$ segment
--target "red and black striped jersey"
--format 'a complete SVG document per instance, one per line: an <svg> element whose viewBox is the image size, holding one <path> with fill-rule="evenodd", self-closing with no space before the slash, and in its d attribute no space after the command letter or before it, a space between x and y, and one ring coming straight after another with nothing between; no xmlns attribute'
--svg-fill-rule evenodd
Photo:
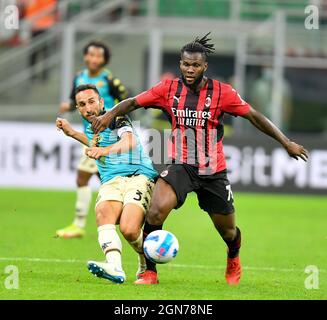
<svg viewBox="0 0 327 320"><path fill-rule="evenodd" d="M206 84L200 91L195 93L189 90L183 83L181 77L176 79L162 81L153 87L137 96L136 101L139 106L144 107L158 108L164 111L167 115L172 125L172 131L168 147L168 153L175 163L185 163L199 167L199 174L209 175L226 169L226 163L223 151L222 141L224 133L223 126L223 117L225 112L237 116L242 116L249 112L250 105L244 101L232 86L209 78Z"/></svg>

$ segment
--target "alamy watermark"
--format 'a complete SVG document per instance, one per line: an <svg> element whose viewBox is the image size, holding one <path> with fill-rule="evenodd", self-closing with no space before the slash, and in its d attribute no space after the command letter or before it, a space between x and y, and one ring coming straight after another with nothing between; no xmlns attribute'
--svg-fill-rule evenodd
<svg viewBox="0 0 327 320"><path fill-rule="evenodd" d="M17 6L13 4L7 4L11 1L4 2L6 1L0 1L0 20L2 25L0 27L9 30L19 30L19 10ZM304 23L305 28L308 30L315 30L319 29L319 10L318 6L314 5L309 5L305 7L304 12L306 16Z"/></svg>
<svg viewBox="0 0 327 320"><path fill-rule="evenodd" d="M219 160L221 156L222 148L221 142L222 134L222 128L218 129L214 128L205 128L205 123L201 117L181 117L178 121L189 126L204 126L204 128L184 128L186 129L177 128L173 130L166 129L161 132L153 128L147 129L141 129L139 121L133 121L133 126L136 131L142 135L141 142L146 152L143 154L143 148L136 148L127 155L125 151L117 149L116 153L111 152L111 164L141 164L145 153L151 158L153 164L178 164L185 163L198 166L200 175L207 175L216 172L220 164ZM109 140L117 135L117 130L114 130L109 133ZM101 136L98 141L101 142ZM202 114L206 117L208 115Z"/></svg>
<svg viewBox="0 0 327 320"><path fill-rule="evenodd" d="M13 265L7 265L4 270L4 273L7 275L4 281L4 287L9 290L15 289L19 289L19 270L17 266Z"/></svg>
<svg viewBox="0 0 327 320"><path fill-rule="evenodd" d="M10 4L10 1L0 1L0 29L3 28L7 30L18 30L19 28L19 10L17 6L13 4Z"/></svg>
<svg viewBox="0 0 327 320"><path fill-rule="evenodd" d="M313 289L319 289L319 270L317 266L313 265L309 265L305 268L304 272L307 274L309 274L306 278L304 282L304 286L305 288L310 290Z"/></svg>
<svg viewBox="0 0 327 320"><path fill-rule="evenodd" d="M318 30L319 28L319 8L315 5L308 5L307 7L306 5L304 12L306 15L305 22L304 20L304 25L307 30Z"/></svg>

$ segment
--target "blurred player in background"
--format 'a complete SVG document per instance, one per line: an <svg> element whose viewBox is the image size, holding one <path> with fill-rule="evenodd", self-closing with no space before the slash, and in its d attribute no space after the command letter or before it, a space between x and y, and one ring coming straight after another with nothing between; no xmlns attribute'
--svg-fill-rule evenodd
<svg viewBox="0 0 327 320"><path fill-rule="evenodd" d="M141 228L144 221L144 217L150 203L154 181L157 176L150 159L144 152L137 135L127 117L117 117L108 128L98 135L93 134L90 121L93 117L104 113L103 102L96 87L92 85L81 85L76 88L76 106L86 123L85 133L75 131L65 119L58 118L56 122L58 128L66 134L87 146L93 146L86 149L86 154L96 160L100 175L101 185L96 203L96 217L98 228L98 240L107 261L106 263L92 261L88 261L88 269L95 275L120 284L125 281L126 277L122 267L121 257L122 245L116 230L116 224L120 223L120 229L123 235L133 248L139 255L139 265L136 278L145 271L146 265L143 253L143 233Z"/></svg>
<svg viewBox="0 0 327 320"><path fill-rule="evenodd" d="M103 67L109 63L111 55L109 48L104 43L97 41L92 41L84 47L84 61L86 68L78 72L74 79L70 98L70 102L63 102L60 107L60 114L67 112L76 110L75 97L75 90L79 85L86 84L92 84L96 86L99 91L100 95L104 100L104 106L105 110L112 108L114 104L128 97L127 91L125 87L118 78L115 78L109 70ZM75 208L75 218L72 224L56 232L57 236L67 238L82 237L85 233L85 227L90 204L92 199L92 193L91 189L88 185L89 181L93 174L97 174L98 172L96 164L94 160L87 157L83 152L77 168L77 194ZM82 117L83 126L85 131L88 124L88 122Z"/></svg>
<svg viewBox="0 0 327 320"><path fill-rule="evenodd" d="M133 98L123 101L104 115L94 119L92 125L95 132L106 129L115 117L126 114L140 107L153 107L160 108L169 115L172 123L172 131L170 144L168 148L172 162L160 175L155 187L149 211L144 226L144 239L153 231L162 229L163 223L171 211L182 206L189 192L195 191L198 198L199 206L208 213L216 229L227 245L227 263L225 277L228 284L235 285L240 282L241 272L241 264L239 256L239 252L241 245L241 230L236 226L231 186L227 177L227 171L222 142L224 133L223 126L223 113L228 113L248 119L255 127L276 140L282 145L291 157L306 161L308 154L304 147L289 140L273 123L243 100L235 90L229 85L213 79L207 78L204 74L208 67L207 56L214 51L214 47L207 35L202 38L198 38L182 47L180 65L181 77L173 80L162 81L150 89ZM158 279L155 263L147 259L147 269L135 283L140 284L158 284ZM187 129L188 135L184 135Z"/></svg>

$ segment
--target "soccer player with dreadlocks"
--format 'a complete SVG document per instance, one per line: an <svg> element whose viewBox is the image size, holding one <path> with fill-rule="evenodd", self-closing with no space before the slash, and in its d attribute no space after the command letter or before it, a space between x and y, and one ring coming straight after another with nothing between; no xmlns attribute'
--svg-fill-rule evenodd
<svg viewBox="0 0 327 320"><path fill-rule="evenodd" d="M222 146L223 134L223 119L224 113L242 117L250 121L255 127L276 140L282 145L291 157L307 161L308 151L302 146L288 139L273 123L243 100L237 92L229 85L213 79L208 78L204 75L208 67L207 56L214 51L214 46L206 34L202 39L198 38L182 47L180 65L181 75L178 79L162 81L150 89L133 98L122 101L104 115L93 120L92 124L95 132L103 131L117 115L124 115L140 107L155 107L161 109L169 116L172 126L171 138L168 151L173 162L161 174L155 186L149 210L146 217L143 234L144 239L153 231L161 229L166 218L171 211L182 206L189 192L194 191L197 195L200 207L208 213L216 229L227 245L227 265L225 275L227 283L231 285L239 284L241 275L241 265L239 255L241 244L241 231L236 225L231 187L227 177L226 164ZM155 284L159 283L155 264L147 259L147 269L135 283L140 284Z"/></svg>

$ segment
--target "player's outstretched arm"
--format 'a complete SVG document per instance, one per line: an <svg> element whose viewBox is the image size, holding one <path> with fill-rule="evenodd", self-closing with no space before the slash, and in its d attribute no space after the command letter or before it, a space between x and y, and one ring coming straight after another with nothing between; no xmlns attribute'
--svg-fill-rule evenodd
<svg viewBox="0 0 327 320"><path fill-rule="evenodd" d="M57 118L56 121L56 125L58 129L63 131L65 134L66 135L78 141L87 146L89 146L88 140L86 135L73 129L73 128L68 121L68 120L61 118Z"/></svg>
<svg viewBox="0 0 327 320"><path fill-rule="evenodd" d="M88 148L85 150L85 154L89 157L94 159L98 159L103 156L109 155L110 154L125 153L135 148L136 144L136 140L135 137L132 132L126 132L122 134L121 139L117 142L107 147L94 147Z"/></svg>
<svg viewBox="0 0 327 320"><path fill-rule="evenodd" d="M303 146L296 143L287 138L279 129L278 127L274 125L271 121L258 111L251 107L249 112L242 117L247 118L253 125L266 134L270 136L279 142L285 149L291 157L297 160L300 158L306 162L308 157L308 152Z"/></svg>
<svg viewBox="0 0 327 320"><path fill-rule="evenodd" d="M119 103L113 108L112 109L107 111L104 115L98 117L94 117L92 120L92 129L96 134L106 129L110 124L116 116L120 116L125 115L130 112L134 110L138 107L135 98L131 98L123 100Z"/></svg>

